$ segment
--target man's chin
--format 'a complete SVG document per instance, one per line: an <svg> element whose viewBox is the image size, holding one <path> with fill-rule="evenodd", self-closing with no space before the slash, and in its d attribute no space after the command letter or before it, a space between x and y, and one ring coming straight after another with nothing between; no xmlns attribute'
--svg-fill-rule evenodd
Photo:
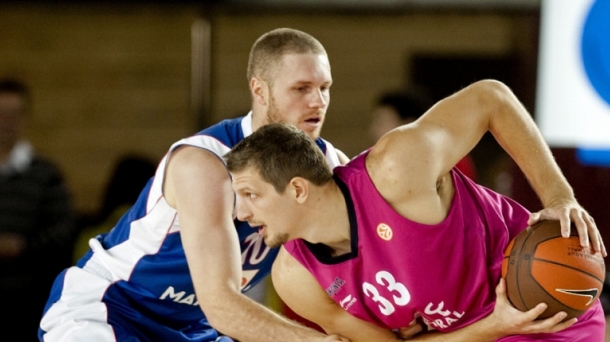
<svg viewBox="0 0 610 342"><path fill-rule="evenodd" d="M264 237L264 241L267 247L272 248L276 248L281 246L282 244L275 240L270 239L266 237Z"/></svg>
<svg viewBox="0 0 610 342"><path fill-rule="evenodd" d="M264 241L267 246L271 248L275 248L279 247L288 241L288 236L284 234L280 235L282 236L271 237L267 236L263 236Z"/></svg>

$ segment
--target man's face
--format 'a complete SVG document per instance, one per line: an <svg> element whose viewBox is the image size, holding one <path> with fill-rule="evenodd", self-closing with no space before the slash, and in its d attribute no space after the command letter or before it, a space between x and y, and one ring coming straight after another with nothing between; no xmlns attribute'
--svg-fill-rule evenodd
<svg viewBox="0 0 610 342"><path fill-rule="evenodd" d="M267 111L267 123L291 123L306 133L312 138L317 139L320 134L330 99L330 88L332 81L329 62L326 55L310 54L288 54L283 56L281 63L273 73L275 78L269 90L269 97Z"/></svg>
<svg viewBox="0 0 610 342"><path fill-rule="evenodd" d="M18 94L10 93L0 93L0 146L8 148L12 148L14 144L20 137L22 128L22 124L25 108L22 98Z"/></svg>
<svg viewBox="0 0 610 342"><path fill-rule="evenodd" d="M232 173L232 185L233 189L236 194L236 206L237 218L242 221L246 221L253 227L259 227L259 232L263 237L266 244L270 247L278 247L289 240L290 232L290 223L295 221L290 218L293 212L292 202L288 197L288 190L280 195L271 184L264 181L257 171L250 167L242 171Z"/></svg>

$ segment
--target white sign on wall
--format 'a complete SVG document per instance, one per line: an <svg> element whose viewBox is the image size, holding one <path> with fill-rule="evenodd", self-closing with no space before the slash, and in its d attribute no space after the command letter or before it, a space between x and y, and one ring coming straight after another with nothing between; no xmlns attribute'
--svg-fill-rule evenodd
<svg viewBox="0 0 610 342"><path fill-rule="evenodd" d="M536 111L537 122L546 140L551 146L577 148L581 159L586 162L610 165L610 0L542 0L541 5L541 22Z"/></svg>

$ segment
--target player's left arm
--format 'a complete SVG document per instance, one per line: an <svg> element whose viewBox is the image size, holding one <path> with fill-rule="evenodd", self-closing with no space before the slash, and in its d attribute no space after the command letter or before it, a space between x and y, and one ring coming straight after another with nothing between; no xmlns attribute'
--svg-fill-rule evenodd
<svg viewBox="0 0 610 342"><path fill-rule="evenodd" d="M431 173L441 175L451 168L477 144L486 132L491 132L503 149L513 158L527 178L541 201L545 209L531 215L528 224L533 224L539 220L548 219L557 219L561 221L563 236L569 236L570 222L574 223L578 231L583 247L588 245L590 239L595 250L607 255L599 232L593 219L575 198L573 190L562 173L540 131L529 113L507 86L500 82L489 80L483 80L475 83L436 104L415 123L415 131L424 143L422 149L431 156Z"/></svg>
<svg viewBox="0 0 610 342"><path fill-rule="evenodd" d="M368 342L372 341L385 342L391 342L402 341L391 330L385 329L359 319L351 315L330 298L308 271L282 247L273 265L272 272L272 277L274 288L284 303L300 316L319 325L329 334L336 334L347 338L352 342Z"/></svg>
<svg viewBox="0 0 610 342"><path fill-rule="evenodd" d="M336 334L347 338L352 342L394 342L406 340L410 341L443 342L491 342L501 337L514 334L525 334L548 333L560 331L574 324L575 318L566 322L560 322L565 316L558 315L542 320L535 320L547 307L541 304L526 312L520 312L510 305L507 299L503 280L496 289L497 298L494 312L488 316L470 325L448 333L443 333L436 331L420 334L421 329L414 325L400 329L402 339L389 329L385 329L351 315L330 298L312 275L293 257L282 247L273 265L272 274L273 285L280 298L298 315L321 326L329 334Z"/></svg>

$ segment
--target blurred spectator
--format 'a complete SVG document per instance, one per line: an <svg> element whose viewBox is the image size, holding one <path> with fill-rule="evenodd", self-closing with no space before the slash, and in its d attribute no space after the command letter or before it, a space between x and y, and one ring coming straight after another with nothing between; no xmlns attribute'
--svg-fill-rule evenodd
<svg viewBox="0 0 610 342"><path fill-rule="evenodd" d="M0 304L4 312L3 325L3 336L20 336L19 341L36 341L37 328L53 281L57 273L71 264L69 251L74 241L74 224L71 198L59 169L50 161L38 155L31 144L23 138L24 129L29 116L30 98L28 89L22 82L3 78L0 82L0 291L3 295Z"/></svg>
<svg viewBox="0 0 610 342"><path fill-rule="evenodd" d="M370 135L374 142L389 131L399 126L407 124L416 120L428 110L434 103L428 96L426 92L420 89L416 90L414 89L409 91L400 91L383 93L376 102L373 112L372 123L369 130ZM474 162L471 157L468 155L461 159L456 166L460 171L473 180L477 181L477 174Z"/></svg>
<svg viewBox="0 0 610 342"><path fill-rule="evenodd" d="M131 206L136 202L140 193L155 172L157 164L147 157L129 154L122 157L118 160L115 166L111 177L107 183L103 198L103 201L97 213L92 217L86 220L81 220L81 229L76 242L72 258L74 263L84 255L89 249L88 240L100 234L108 232Z"/></svg>

